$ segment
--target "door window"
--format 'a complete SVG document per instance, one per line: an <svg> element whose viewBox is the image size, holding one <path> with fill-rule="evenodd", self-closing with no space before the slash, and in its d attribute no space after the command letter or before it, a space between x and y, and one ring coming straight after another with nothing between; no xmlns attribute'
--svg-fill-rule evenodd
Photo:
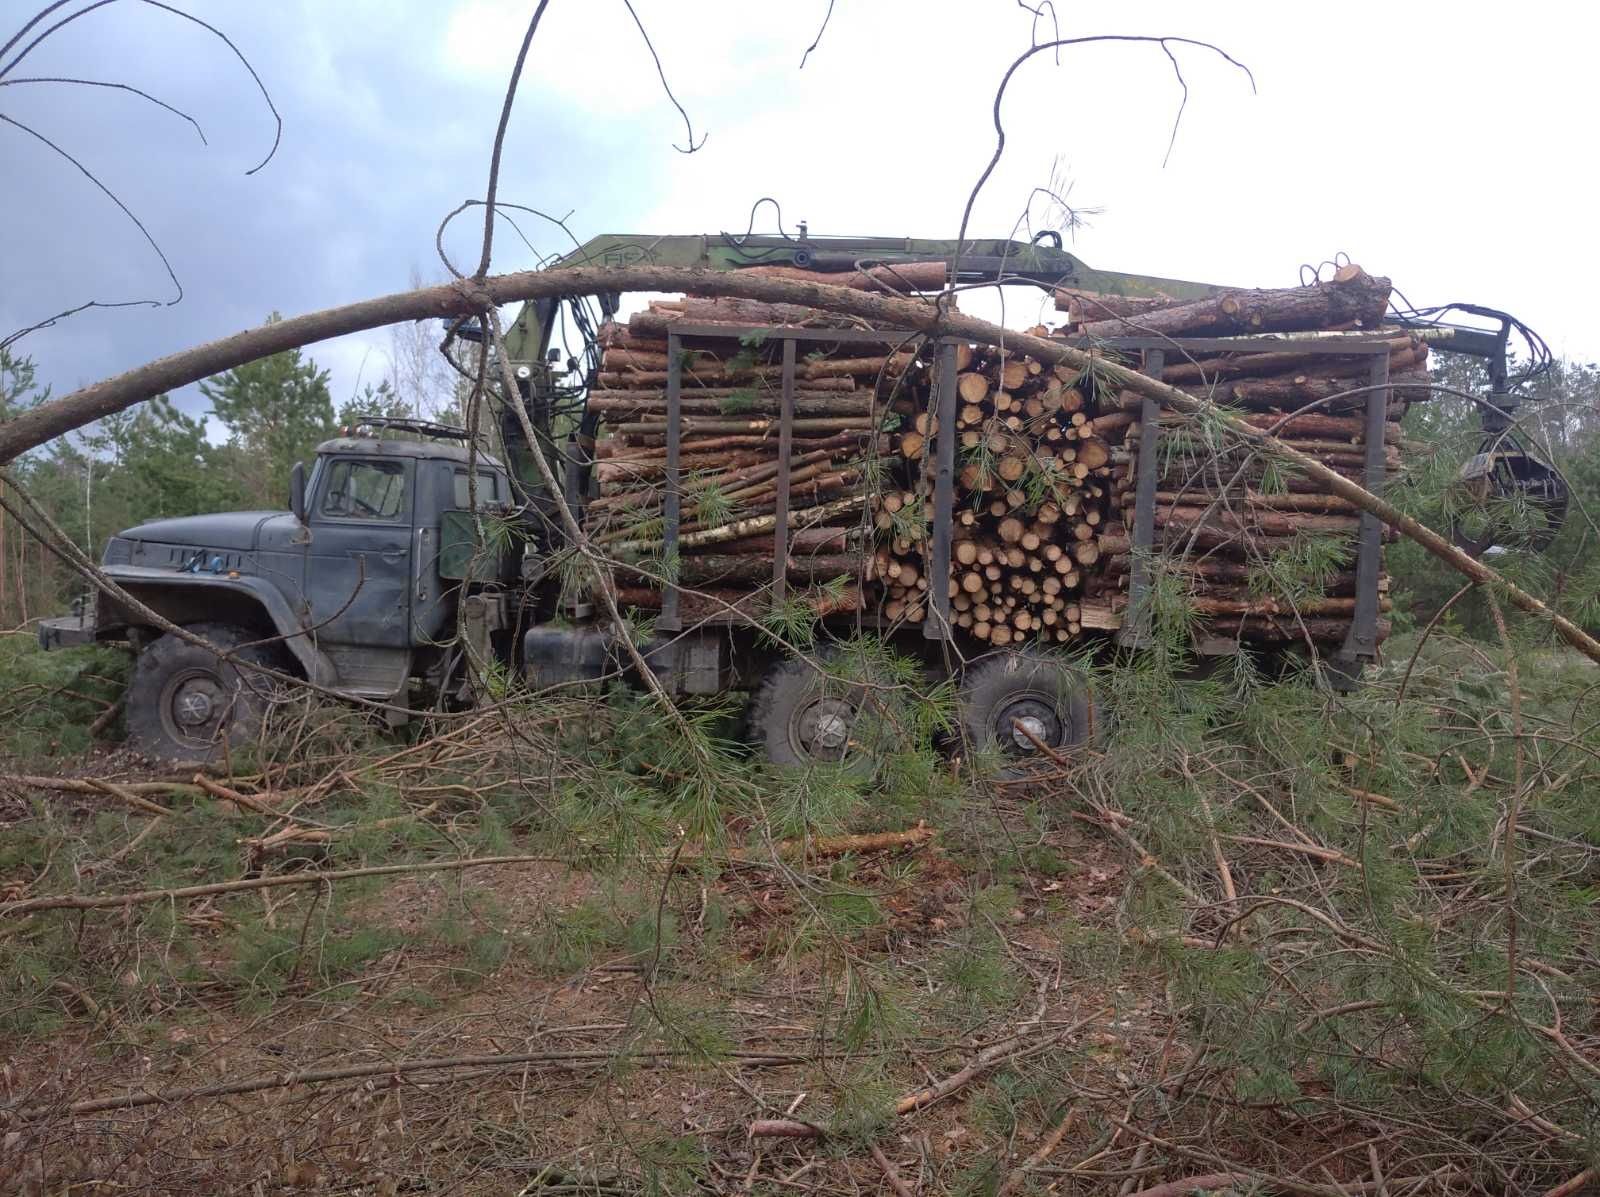
<svg viewBox="0 0 1600 1197"><path fill-rule="evenodd" d="M404 462L393 461L341 459L331 462L327 471L327 481L320 510L322 515L342 519L397 520L405 511L406 470Z"/></svg>
<svg viewBox="0 0 1600 1197"><path fill-rule="evenodd" d="M481 507L501 502L504 497L501 489L500 474L492 472L477 472L476 477L477 504ZM464 469L457 469L454 473L454 505L456 509L467 509L471 506L468 482L468 472Z"/></svg>

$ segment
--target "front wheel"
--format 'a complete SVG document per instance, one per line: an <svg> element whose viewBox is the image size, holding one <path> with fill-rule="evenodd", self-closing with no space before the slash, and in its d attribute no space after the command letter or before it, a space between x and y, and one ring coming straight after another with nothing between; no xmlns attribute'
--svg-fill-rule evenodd
<svg viewBox="0 0 1600 1197"><path fill-rule="evenodd" d="M234 659L226 660L219 653L169 634L159 637L138 656L128 690L126 721L131 744L146 756L162 761L212 763L257 738L268 706L271 682L249 665L275 666L275 655L265 646L251 643L261 638L231 624L198 624L187 629Z"/></svg>

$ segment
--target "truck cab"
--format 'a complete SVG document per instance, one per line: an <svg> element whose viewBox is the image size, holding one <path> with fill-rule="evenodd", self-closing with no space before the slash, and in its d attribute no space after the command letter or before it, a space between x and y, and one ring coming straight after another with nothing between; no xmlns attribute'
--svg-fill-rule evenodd
<svg viewBox="0 0 1600 1197"><path fill-rule="evenodd" d="M121 532L109 540L101 560L106 574L132 601L101 591L85 596L71 616L42 622L39 639L45 648L95 641L127 641L138 653L126 706L130 740L152 756L201 761L220 753L224 741L253 733L272 695L255 664L295 673L336 694L376 700L397 708L432 700L453 683L451 653L463 596L513 577L517 564L478 547L477 523L510 512L510 483L502 463L459 442L465 433L410 421L383 421L379 431L417 432L394 439L372 435L344 436L320 444L309 476L297 465L290 482L290 510L214 513L152 521ZM485 639L496 627L480 601L467 608ZM168 631L163 623L181 627L225 651L219 655Z"/></svg>

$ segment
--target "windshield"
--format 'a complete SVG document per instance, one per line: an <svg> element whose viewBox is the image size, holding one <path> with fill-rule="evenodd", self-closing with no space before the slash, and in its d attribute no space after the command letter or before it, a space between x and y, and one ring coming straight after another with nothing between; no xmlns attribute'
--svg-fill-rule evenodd
<svg viewBox="0 0 1600 1197"><path fill-rule="evenodd" d="M324 516L347 519L394 520L404 512L407 471L404 462L395 460L339 459L331 462L326 469L327 479L320 510Z"/></svg>

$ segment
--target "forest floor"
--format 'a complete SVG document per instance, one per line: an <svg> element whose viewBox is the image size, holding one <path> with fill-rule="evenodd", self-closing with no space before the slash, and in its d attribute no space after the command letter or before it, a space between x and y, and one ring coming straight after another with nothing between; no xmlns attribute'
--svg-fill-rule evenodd
<svg viewBox="0 0 1600 1197"><path fill-rule="evenodd" d="M1587 673L1560 658L1519 679L1522 757L1511 760L1488 649L1424 655L1408 683L1423 705L1417 727L1449 740L1429 764L1410 722L1376 723L1406 661L1393 660L1368 698L1334 701L1308 687L1255 692L1220 721L1216 689L1186 690L1137 764L1099 747L1022 778L980 776L928 751L890 762L873 778L771 779L722 741L722 711L666 732L636 699L538 706L445 724L407 740L379 734L347 712L298 708L268 750L211 775L162 773L119 748L56 735L30 712L0 788L0 1192L465 1193L1308 1193L1547 1192L1590 1166L1600 1063L1594 943L1596 749L1593 728L1556 728L1558 703L1579 711ZM1509 906L1494 835L1513 772L1541 789ZM1521 917L1515 1003L1502 1011L1506 919ZM1319 751L1270 739L1323 710ZM1467 708L1488 734L1474 743L1452 731ZM1203 702L1214 709L1199 743L1183 725Z"/></svg>

